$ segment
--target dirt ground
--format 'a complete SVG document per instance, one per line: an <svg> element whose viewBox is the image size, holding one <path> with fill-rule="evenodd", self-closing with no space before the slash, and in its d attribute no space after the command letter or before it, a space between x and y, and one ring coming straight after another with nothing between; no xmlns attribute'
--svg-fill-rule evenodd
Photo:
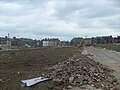
<svg viewBox="0 0 120 90"><path fill-rule="evenodd" d="M54 65L58 64L58 63L66 60L70 57L71 57L76 53L81 53L82 49L80 49L72 47L66 47L62 48L46 48L28 49L20 50L4 51L0 51L0 90L53 90L51 89L47 89L53 85L54 84L50 81L43 82L38 84L31 87L23 87L21 84L21 80L29 79L38 77L42 75L43 74L47 74L48 72L48 67L52 67ZM84 49L83 54L87 54L94 55L90 57L92 58L96 61L108 66L112 69L114 69L117 76L116 76L119 81L120 74L119 70L120 66L120 53L118 52L108 50L104 49L98 49L93 47L89 47ZM88 89L81 89L80 89L76 87L71 90L88 90ZM92 88L93 89L89 89L89 90L97 90ZM59 88L58 88L57 90L63 90ZM84 56L84 60L86 57L87 56Z"/></svg>
<svg viewBox="0 0 120 90"><path fill-rule="evenodd" d="M31 87L22 87L21 84L21 80L33 78L41 76L41 74L46 73L46 68L56 64L61 61L65 60L69 57L73 55L73 54L77 52L78 54L79 49L77 48L73 48L69 47L71 48L48 48L30 49L19 50L5 51L0 51L0 90L48 90L47 87L48 85L49 87L49 80L48 82L44 82Z"/></svg>

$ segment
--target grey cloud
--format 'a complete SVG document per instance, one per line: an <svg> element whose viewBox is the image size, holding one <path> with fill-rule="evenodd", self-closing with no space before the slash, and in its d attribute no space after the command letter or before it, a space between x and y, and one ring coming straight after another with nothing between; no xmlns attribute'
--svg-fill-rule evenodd
<svg viewBox="0 0 120 90"><path fill-rule="evenodd" d="M71 15L69 14L76 12L74 11L79 11L79 13L80 17L87 18L93 18L102 17L111 16L117 14L119 14L120 9L117 7L117 9L113 3L111 3L112 1L107 0L95 1L97 0L89 1L90 0L85 1L79 0L80 1L76 0L78 1L69 1L65 3L62 4L64 5L58 5L58 8L56 8L56 12L57 11L55 15L59 18L60 16L61 18ZM57 3L60 4L62 3ZM60 6L62 7L59 7Z"/></svg>
<svg viewBox="0 0 120 90"><path fill-rule="evenodd" d="M22 16L29 15L37 12L34 11L39 10L40 12L41 8L43 10L44 9L45 11L45 7L44 4L46 4L46 0L34 0L36 1L32 0L0 0L0 5L1 3L0 9L0 13L1 11L0 15L5 16Z"/></svg>
<svg viewBox="0 0 120 90"><path fill-rule="evenodd" d="M120 8L120 0L112 0L115 5L115 6Z"/></svg>
<svg viewBox="0 0 120 90"><path fill-rule="evenodd" d="M55 7L56 11L55 16L57 16L59 18L64 18L64 20L66 16L68 16L78 10L81 10L87 8L86 6L89 2L79 0L73 1L75 0L67 0L69 1L65 0L66 1L63 0L63 2L60 2L60 1L56 3L58 5Z"/></svg>
<svg viewBox="0 0 120 90"><path fill-rule="evenodd" d="M119 7L120 0L99 0L101 1L95 0L60 0L62 1L54 0L0 0L0 2L3 6L2 5L2 9L0 9L0 30L0 35L4 33L9 32L15 34L19 34L24 35L22 34L24 31L24 34L28 33L27 35L32 37L39 36L61 37L68 38L76 36L81 36L90 35L88 36L97 35L103 35L108 32L120 33L120 21L119 23L120 15L120 5ZM11 9L4 6L3 4L7 4L5 3L14 4L19 8L15 8L11 7ZM102 32L105 31L104 33Z"/></svg>
<svg viewBox="0 0 120 90"><path fill-rule="evenodd" d="M107 27L113 29L115 29L115 31L120 31L120 21L112 21L112 22L108 20L109 21L106 21L104 22L106 26Z"/></svg>

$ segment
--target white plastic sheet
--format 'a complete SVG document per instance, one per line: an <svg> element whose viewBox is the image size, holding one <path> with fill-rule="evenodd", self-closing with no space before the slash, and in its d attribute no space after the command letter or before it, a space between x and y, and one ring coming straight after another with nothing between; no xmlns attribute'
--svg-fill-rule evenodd
<svg viewBox="0 0 120 90"><path fill-rule="evenodd" d="M36 78L25 80L21 80L21 81L24 85L29 87L30 86L37 84L37 83L45 81L49 79L50 78L39 77L37 78Z"/></svg>

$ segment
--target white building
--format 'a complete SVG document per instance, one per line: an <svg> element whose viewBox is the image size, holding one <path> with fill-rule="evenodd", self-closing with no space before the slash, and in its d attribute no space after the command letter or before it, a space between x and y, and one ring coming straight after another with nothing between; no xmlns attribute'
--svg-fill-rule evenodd
<svg viewBox="0 0 120 90"><path fill-rule="evenodd" d="M46 47L50 47L57 46L59 44L60 40L58 39L47 39L43 40L43 45L41 46Z"/></svg>

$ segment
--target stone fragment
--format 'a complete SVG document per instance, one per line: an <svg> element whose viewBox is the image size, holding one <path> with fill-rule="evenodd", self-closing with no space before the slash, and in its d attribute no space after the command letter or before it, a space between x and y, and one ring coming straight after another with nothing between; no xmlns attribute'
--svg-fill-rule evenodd
<svg viewBox="0 0 120 90"><path fill-rule="evenodd" d="M69 83L72 83L74 79L73 75L72 77L69 77Z"/></svg>
<svg viewBox="0 0 120 90"><path fill-rule="evenodd" d="M107 67L91 59L86 57L86 56L79 54L78 54L74 55L74 56L70 58L65 61L61 62L49 69L51 71L49 75L49 77L52 77L53 79L54 84L57 86L63 86L67 87L65 86L71 87L71 85L76 86L82 87L84 85L90 85L91 88L96 88L95 90L103 89L108 90L113 89L113 90L117 90L118 89L114 89L118 84L117 80L116 80L115 76L112 75L113 70L111 70Z"/></svg>

